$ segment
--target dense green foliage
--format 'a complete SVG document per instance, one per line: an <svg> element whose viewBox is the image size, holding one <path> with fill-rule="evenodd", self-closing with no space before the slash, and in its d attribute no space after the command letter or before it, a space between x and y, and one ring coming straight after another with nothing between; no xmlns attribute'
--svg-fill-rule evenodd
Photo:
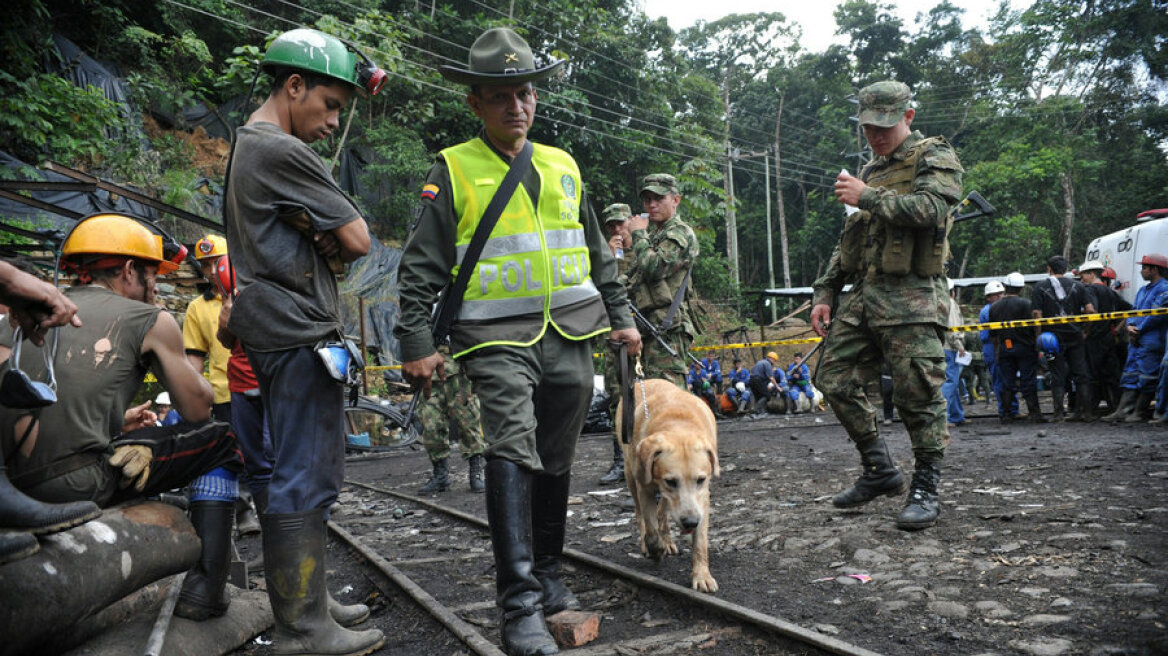
<svg viewBox="0 0 1168 656"><path fill-rule="evenodd" d="M895 16L891 3L848 0L836 9L837 32L845 44L810 53L800 46L800 29L780 13L735 15L675 32L662 20L650 20L629 0L450 0L326 0L310 3L281 0L29 0L19 4L1 30L4 66L0 78L0 147L32 163L48 157L103 170L183 201L182 187L193 179L190 155L180 144L155 140L153 156L125 134L124 117L92 90L68 86L39 68L54 31L66 35L94 57L121 67L139 109L172 113L199 100L216 107L246 92L259 54L273 34L302 24L324 29L360 45L391 74L383 94L355 104L346 143L369 153L362 183L386 190L385 201L365 208L380 237L404 237L420 183L435 151L473 135L477 127L460 90L437 75L438 64L465 62L468 45L485 27L507 23L525 35L536 52L567 58L566 73L543 86L533 138L573 152L582 168L595 209L620 200L636 207L637 179L656 170L680 174L684 214L698 229L703 255L694 277L700 294L753 314L758 308L747 293L767 284L766 168L770 171L772 242L777 282L784 285L779 218L785 221L791 285L809 285L823 268L843 218L830 186L839 168L857 169L867 155L854 121L856 89L880 78L895 77L915 87L918 116L913 127L946 137L957 147L967 171L966 190L978 190L1001 210L995 218L961 224L953 234L953 276L1040 270L1045 255L1060 251L1077 260L1092 237L1129 225L1140 210L1168 205L1168 14L1158 0L1035 0L1024 12L1002 7L984 32L963 27L961 11L944 0L909 26ZM734 288L727 257L727 208L735 208L741 290ZM728 157L734 158L734 201L728 205L723 178ZM339 135L318 149L328 159L336 155Z"/></svg>

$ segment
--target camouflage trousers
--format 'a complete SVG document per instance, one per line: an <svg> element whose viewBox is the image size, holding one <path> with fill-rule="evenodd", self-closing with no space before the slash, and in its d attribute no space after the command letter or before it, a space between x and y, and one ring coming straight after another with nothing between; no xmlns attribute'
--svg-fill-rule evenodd
<svg viewBox="0 0 1168 656"><path fill-rule="evenodd" d="M854 442L863 443L878 436L876 421L877 411L870 399L880 400L879 389L882 362L886 362L893 382L893 401L910 436L914 454L942 458L949 439L946 418L946 403L941 393L941 386L945 379L945 359L939 329L931 324L909 324L885 327L855 326L836 320L832 324L824 349L823 359L816 371L815 383Z"/></svg>
<svg viewBox="0 0 1168 656"><path fill-rule="evenodd" d="M479 403L465 374L458 368L448 366L445 382L434 379L431 397L420 405L418 415L423 427L422 442L432 463L450 457L450 421L456 426L463 457L467 458L484 453L485 445L481 424Z"/></svg>
<svg viewBox="0 0 1168 656"><path fill-rule="evenodd" d="M642 333L642 348L640 359L645 378L661 378L671 381L682 389L688 391L686 380L687 369L686 360L686 355L693 339L681 329L676 329L665 334L666 341L679 353L676 357L669 354L653 336L647 333Z"/></svg>

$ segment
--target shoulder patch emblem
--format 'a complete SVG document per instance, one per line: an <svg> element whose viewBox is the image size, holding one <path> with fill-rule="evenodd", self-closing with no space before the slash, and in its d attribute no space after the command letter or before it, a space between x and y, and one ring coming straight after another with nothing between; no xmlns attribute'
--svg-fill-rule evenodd
<svg viewBox="0 0 1168 656"><path fill-rule="evenodd" d="M572 199L576 199L576 186L575 181L568 173L561 176L561 185L568 198Z"/></svg>
<svg viewBox="0 0 1168 656"><path fill-rule="evenodd" d="M426 200L434 200L439 192L439 187L434 184L425 184L420 195L421 199Z"/></svg>

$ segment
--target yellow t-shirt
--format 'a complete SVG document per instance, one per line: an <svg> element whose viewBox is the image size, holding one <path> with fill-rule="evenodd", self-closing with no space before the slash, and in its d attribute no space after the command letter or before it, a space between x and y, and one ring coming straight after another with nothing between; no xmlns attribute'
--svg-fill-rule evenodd
<svg viewBox="0 0 1168 656"><path fill-rule="evenodd" d="M189 352L196 351L206 354L209 361L208 370L204 374L213 387L215 404L231 402L227 376L227 367L231 352L216 339L219 316L223 301L217 296L209 301L203 296L199 296L188 305L183 325L183 333L184 349Z"/></svg>

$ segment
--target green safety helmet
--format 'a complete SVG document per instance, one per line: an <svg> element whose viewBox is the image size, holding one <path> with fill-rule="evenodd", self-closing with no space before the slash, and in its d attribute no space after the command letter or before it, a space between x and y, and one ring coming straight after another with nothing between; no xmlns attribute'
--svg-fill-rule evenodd
<svg viewBox="0 0 1168 656"><path fill-rule="evenodd" d="M268 48L260 65L262 70L270 73L274 68L285 67L297 69L341 80L371 95L375 95L385 83L387 75L362 53L347 45L336 37L313 29L302 28L285 32L276 38Z"/></svg>

